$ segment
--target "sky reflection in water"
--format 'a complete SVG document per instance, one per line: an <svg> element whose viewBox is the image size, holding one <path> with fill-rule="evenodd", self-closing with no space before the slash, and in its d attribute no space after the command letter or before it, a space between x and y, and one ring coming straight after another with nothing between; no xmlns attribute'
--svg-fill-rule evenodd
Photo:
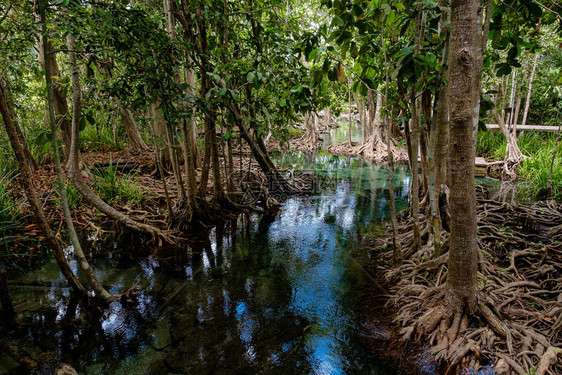
<svg viewBox="0 0 562 375"><path fill-rule="evenodd" d="M132 312L116 302L99 318L99 326L74 328L67 332L59 332L57 342L46 345L57 328L52 325L64 319L70 297L67 289L52 287L36 312L25 313L43 323L36 323L27 346L42 351L55 350L64 359L87 373L144 373L155 361L163 359L171 366L174 353L181 351L177 372L204 373L209 369L233 369L247 373L266 373L270 372L331 374L358 373L388 374L362 345L359 338L360 322L356 314L360 301L355 300L355 289L363 276L358 267L356 244L358 237L370 232L374 223L388 218L388 176L385 166L379 167L355 159L347 160L322 153L314 157L307 157L299 153L288 153L277 158L288 169L312 171L326 181L315 196L290 198L268 228L253 222L249 235L240 228L234 234L212 230L210 242L193 245L193 257L184 250L150 256L136 263L127 263L117 256L92 262L103 283L112 286L111 292L120 292L139 279L139 303ZM405 207L409 177L404 166L399 166L395 176L397 209ZM48 281L63 281L54 264L49 263L32 273L33 278ZM43 299L38 290L14 289L15 300ZM31 277L28 273L20 276L24 279Z"/></svg>

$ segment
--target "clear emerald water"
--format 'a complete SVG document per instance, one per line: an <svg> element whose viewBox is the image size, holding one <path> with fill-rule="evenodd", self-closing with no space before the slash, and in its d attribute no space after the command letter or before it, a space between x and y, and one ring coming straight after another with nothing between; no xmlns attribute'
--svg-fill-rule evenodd
<svg viewBox="0 0 562 375"><path fill-rule="evenodd" d="M288 169L314 171L321 183L314 196L289 198L275 218L268 222L254 215L246 228L246 219L213 230L209 237L191 245L189 249L164 249L148 256L130 256L115 244L90 261L103 283L112 286L111 292L121 292L137 282L138 304L128 309L116 301L100 317L86 318L89 314L79 306L72 324L64 324L71 295L54 261L49 258L10 270L9 277L15 284L10 289L14 303L23 323L24 333L14 342L42 361L67 362L84 374L142 374L146 373L233 374L275 373L282 374L339 374L352 373L384 375L394 373L366 347L361 339L363 324L360 314L362 303L356 289L367 280L362 266L367 260L356 246L360 237L380 232L380 222L388 218L388 175L385 166L370 165L362 160L339 158L322 152L313 157L297 153L287 153L277 157L277 162ZM409 175L405 166L398 166L395 175L397 210L406 207ZM14 362L5 355L0 355L0 374L13 372ZM41 281L42 286L17 285L18 281ZM72 248L67 248L68 256L73 259Z"/></svg>

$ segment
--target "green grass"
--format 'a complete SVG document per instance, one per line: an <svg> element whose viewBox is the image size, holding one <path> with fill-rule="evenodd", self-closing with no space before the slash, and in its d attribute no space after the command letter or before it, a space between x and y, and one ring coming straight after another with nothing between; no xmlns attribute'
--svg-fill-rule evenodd
<svg viewBox="0 0 562 375"><path fill-rule="evenodd" d="M77 208L82 199L80 194L72 184L68 183L69 184L65 184L65 190L69 207L72 210ZM55 200L58 206L61 206L60 195L58 187L58 182L55 178L52 185L56 187L56 195Z"/></svg>
<svg viewBox="0 0 562 375"><path fill-rule="evenodd" d="M557 133L526 132L519 136L518 144L523 154L529 157L521 162L518 169L518 175L524 179L521 185L521 193L532 197L541 199L546 197L548 179L553 155L556 142ZM495 132L487 131L478 133L477 151L478 155L499 160L503 160L505 154L506 142L505 138L501 132ZM554 163L552 181L552 197L557 200L562 200L562 142L559 142Z"/></svg>
<svg viewBox="0 0 562 375"><path fill-rule="evenodd" d="M478 131L477 150L477 155L488 158L492 158L496 160L503 160L505 154L506 142L505 138L501 132L483 131Z"/></svg>
<svg viewBox="0 0 562 375"><path fill-rule="evenodd" d="M144 196L141 186L134 179L135 174L123 174L119 173L115 165L111 164L107 169L96 169L92 170L96 181L95 186L100 197L108 202L126 202L132 204L136 204L141 202Z"/></svg>
<svg viewBox="0 0 562 375"><path fill-rule="evenodd" d="M114 142L112 130L110 126L99 126L87 125L80 133L80 145L82 150L102 152L108 152L121 150L125 147L125 143L122 141L123 137L119 133Z"/></svg>
<svg viewBox="0 0 562 375"><path fill-rule="evenodd" d="M524 189L529 191L530 194L541 198L547 197L547 187L554 148L554 142L550 142L542 146L542 149L537 149L531 157L522 162L518 170L519 174L525 178ZM562 201L562 148L559 144L553 166L552 175L551 190L550 195L558 201Z"/></svg>

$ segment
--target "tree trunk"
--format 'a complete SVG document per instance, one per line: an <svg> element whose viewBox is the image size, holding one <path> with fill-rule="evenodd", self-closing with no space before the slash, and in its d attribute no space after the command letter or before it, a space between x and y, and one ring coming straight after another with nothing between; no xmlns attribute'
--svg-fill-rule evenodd
<svg viewBox="0 0 562 375"><path fill-rule="evenodd" d="M348 81L348 103L349 115L348 134L348 143L351 148L352 142L352 115L351 100L352 96L351 91L351 85Z"/></svg>
<svg viewBox="0 0 562 375"><path fill-rule="evenodd" d="M158 99L157 103L151 103L152 126L153 132L158 148L159 156L162 164L164 168L168 171L172 168L172 159L170 151L170 147L168 147L167 136L167 127L165 118L159 107L161 107L161 102ZM163 178L165 176L160 176Z"/></svg>
<svg viewBox="0 0 562 375"><path fill-rule="evenodd" d="M495 120L506 139L506 150L501 175L502 180L506 180L511 181L515 180L516 176L515 170L520 161L524 156L519 147L518 146L518 141L515 130L509 128L509 124L505 124L502 118L495 107L493 110Z"/></svg>
<svg viewBox="0 0 562 375"><path fill-rule="evenodd" d="M527 93L525 105L522 122L521 123L522 125L526 125L527 120L528 116L531 98L533 81L534 80L534 76L537 65L539 54L537 53L534 58L533 64L529 79L529 83Z"/></svg>
<svg viewBox="0 0 562 375"><path fill-rule="evenodd" d="M43 38L40 34L39 39L39 58L42 68L46 69L46 65L45 60L49 61L49 67L53 81L53 98L55 114L58 129L62 139L64 156L67 158L70 150L71 134L71 123L67 99L64 93L63 87L60 83L61 77L61 73L56 58L56 54L53 45L51 41L43 42Z"/></svg>
<svg viewBox="0 0 562 375"><path fill-rule="evenodd" d="M364 144L369 138L373 130L372 128L377 116L377 110L380 118L380 108L377 104L378 98L378 91L377 94L377 99L375 100L374 90L368 89L367 99L368 109L367 122L364 126L363 139ZM382 100L382 94L381 97Z"/></svg>
<svg viewBox="0 0 562 375"><path fill-rule="evenodd" d="M359 115L359 120L363 129L362 131L363 135L364 135L368 128L368 126L366 118L366 112L362 102L361 99L357 93L352 93L352 95L353 99L358 111ZM365 142L365 138L363 138L364 143Z"/></svg>
<svg viewBox="0 0 562 375"><path fill-rule="evenodd" d="M197 139L197 128L195 120L195 108L191 108L191 118L189 119L189 123L187 131L189 138L189 143L191 146L189 151L191 155L191 159L193 163L193 168L199 168L201 165L201 161ZM195 88L195 72L190 68L186 70L186 81L188 88L188 93L193 99L196 91ZM190 57L188 60L188 65L192 61Z"/></svg>
<svg viewBox="0 0 562 375"><path fill-rule="evenodd" d="M180 193L180 199L186 199L186 194L182 176L179 164L179 160L180 158L178 154L179 150L176 146L176 138L174 132L172 117L167 110L166 126L168 143L170 147L170 155L174 172L179 193ZM173 41L176 37L174 17L173 17L171 0L164 0L164 11L166 18L166 28L169 36ZM179 72L173 72L174 82L179 85L181 82L181 77ZM177 63L178 60L173 53L173 57Z"/></svg>
<svg viewBox="0 0 562 375"><path fill-rule="evenodd" d="M105 202L89 187L83 179L78 166L78 160L79 130L75 128L75 132L71 136L74 146L73 153L70 153L67 165L67 173L68 177L79 193L85 199L96 208L109 217L115 220L131 230L138 232L146 232L154 237L158 237L170 242L169 236L159 229L151 225L138 222L118 211ZM48 81L51 75L47 75ZM77 112L75 116L80 116Z"/></svg>
<svg viewBox="0 0 562 375"><path fill-rule="evenodd" d="M475 151L474 144L474 130L478 122L480 88L481 84L482 46L482 25L480 0L452 0L451 7L450 68L449 74L450 122L451 128L450 133L449 160L451 168L451 184L450 203L451 225L450 244L447 281L447 288L452 307L457 310L475 311L477 304L477 277L478 261L476 201L474 174Z"/></svg>
<svg viewBox="0 0 562 375"><path fill-rule="evenodd" d="M302 138L306 142L315 142L318 138L318 132L317 134L318 129L317 125L318 121L318 117L315 113L307 112L304 117L305 132Z"/></svg>
<svg viewBox="0 0 562 375"><path fill-rule="evenodd" d="M130 146L135 150L139 152L145 152L150 150L142 138L138 129L137 125L129 108L125 107L121 107L121 114L123 126L127 134ZM123 106L122 102L117 104L120 106Z"/></svg>
<svg viewBox="0 0 562 375"><path fill-rule="evenodd" d="M428 183L429 175L428 153L429 133L428 124L432 116L432 102L431 93L429 90L425 90L422 95L421 101L422 109L421 114L424 121L420 121L420 148L422 172L421 196L426 196L428 189L429 181Z"/></svg>
<svg viewBox="0 0 562 375"><path fill-rule="evenodd" d="M381 116L383 101L383 96L381 92L377 90L376 95L376 106L373 117L372 122L370 126L371 131L371 135L374 139L374 144L377 144L377 141L384 142L383 124Z"/></svg>
<svg viewBox="0 0 562 375"><path fill-rule="evenodd" d="M27 143L23 134L20 126L18 124L15 128L16 133L25 154L25 159L31 172L34 173L39 167L36 161L33 157L30 151ZM11 93L9 89L7 81L3 82L5 83L0 82L1 85L2 83L5 87L5 94L9 104L11 105L7 108L11 111L10 114L11 118L15 121L17 121L17 117L15 112L11 104L13 101L11 97L10 98Z"/></svg>
<svg viewBox="0 0 562 375"><path fill-rule="evenodd" d="M419 218L419 171L418 162L419 152L420 130L419 119L416 96L414 87L410 88L411 107L412 117L410 121L412 154L411 155L411 167L412 179L410 195L411 200L410 207L410 211L414 226L413 230L414 236L413 249L417 250L421 245L421 238Z"/></svg>
<svg viewBox="0 0 562 375"><path fill-rule="evenodd" d="M428 153L429 181L429 186L428 190L430 203L430 223L434 240L434 257L441 256L441 232L442 226L439 203L439 199L442 189L442 185L445 181L447 150L448 124L448 92L443 73L447 67L448 61L448 42L443 50L442 67L438 79L438 83L440 88L434 102L434 115L431 122L430 137ZM440 25L444 25L447 21L447 16L444 12L440 21Z"/></svg>
<svg viewBox="0 0 562 375"><path fill-rule="evenodd" d="M388 163L389 183L389 198L391 219L393 239L393 263L395 266L401 263L402 259L402 248L400 242L398 231L398 224L396 214L395 204L394 189L394 159L392 150L391 145L391 138L390 131L391 123L387 119L387 134L386 138L387 146L388 157L389 165Z"/></svg>
<svg viewBox="0 0 562 375"><path fill-rule="evenodd" d="M0 84L0 113L13 150L20 169L20 173L25 194L31 210L50 247L62 273L72 287L74 291L82 296L87 297L88 293L71 269L66 259L62 248L50 227L43 211L43 209L33 186L33 175L26 160L24 146L21 142L16 129L20 126L12 116L13 108L9 100L9 89L7 81L3 80Z"/></svg>
<svg viewBox="0 0 562 375"><path fill-rule="evenodd" d="M83 251L73 223L66 195L66 190L59 158L58 157L58 147L56 143L56 126L52 101L52 88L50 72L47 68L45 72L47 83L47 95L49 103L49 115L51 122L52 142L55 158L55 162L62 205L69 235L72 244L79 263L97 297L109 303L117 298L110 294L101 284L87 260ZM73 102L72 119L71 144L68 160L69 169L72 169L74 173L80 174L79 167L79 138L80 126L79 122L81 113L81 90L78 69L76 61L75 44L73 34L67 33L67 43L69 59L72 76Z"/></svg>

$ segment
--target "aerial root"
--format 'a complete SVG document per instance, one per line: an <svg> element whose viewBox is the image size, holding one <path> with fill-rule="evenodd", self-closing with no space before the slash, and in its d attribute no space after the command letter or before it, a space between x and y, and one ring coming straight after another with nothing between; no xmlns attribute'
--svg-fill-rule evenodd
<svg viewBox="0 0 562 375"><path fill-rule="evenodd" d="M515 373L524 375L532 371L542 375L562 373L562 364L558 357L561 352L557 346L562 340L562 233L553 230L562 226L562 205L551 201L522 205L514 205L480 198L478 204L479 246L482 250L479 277L481 284L476 309L472 314L450 313L445 299L447 274L448 245L439 258L434 258L429 238L417 249L413 250L412 218L403 219L398 228L402 241L404 261L400 266L392 267L392 239L389 234L383 256L388 262L382 277L390 284L390 298L387 304L397 309L395 322L404 328L400 332L403 339L409 342L423 338L434 357L449 373L455 373L460 368L473 366L475 373L480 366L492 365L497 374ZM444 232L443 243L448 242L448 234ZM425 225L425 219L420 215L420 225Z"/></svg>
<svg viewBox="0 0 562 375"><path fill-rule="evenodd" d="M388 151L386 143L379 139L377 140L371 139L364 143L349 141L328 146L327 151L334 155L349 157L359 157L365 160L381 163L388 161ZM407 151L403 148L399 148L394 139L391 143L391 150L393 154L394 160L407 160L408 158Z"/></svg>

